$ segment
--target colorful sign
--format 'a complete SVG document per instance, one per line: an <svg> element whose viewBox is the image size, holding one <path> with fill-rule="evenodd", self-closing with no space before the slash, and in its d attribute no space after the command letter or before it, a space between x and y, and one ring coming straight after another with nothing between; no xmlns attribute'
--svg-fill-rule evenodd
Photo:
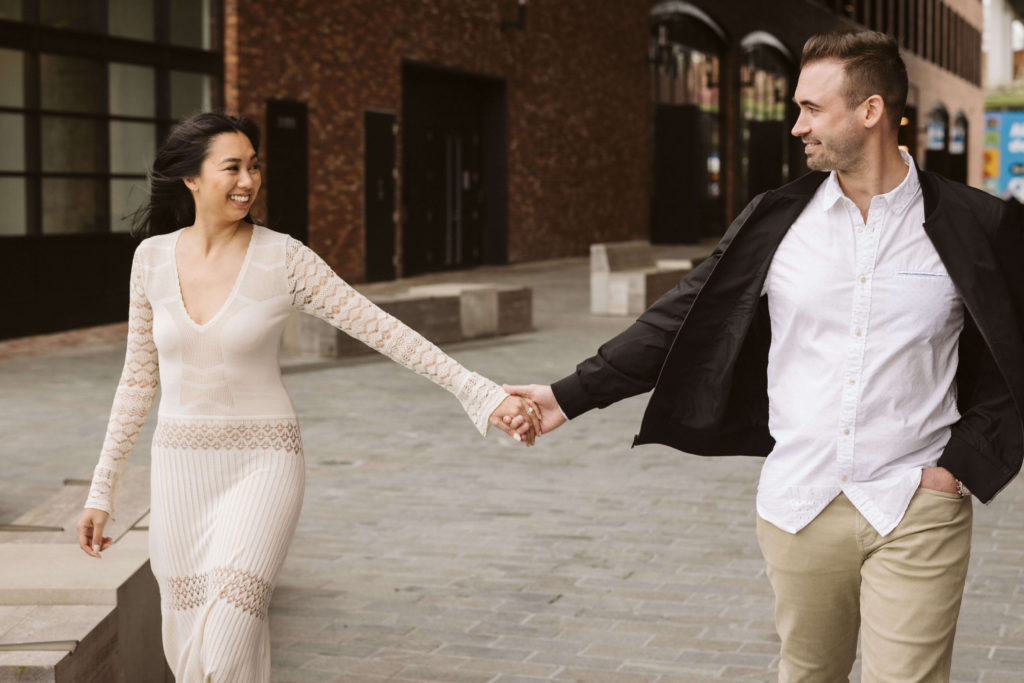
<svg viewBox="0 0 1024 683"><path fill-rule="evenodd" d="M985 116L983 188L989 192L1001 196L1013 195L1020 201L1024 202L1024 111L1008 111L1004 112L989 112Z"/></svg>

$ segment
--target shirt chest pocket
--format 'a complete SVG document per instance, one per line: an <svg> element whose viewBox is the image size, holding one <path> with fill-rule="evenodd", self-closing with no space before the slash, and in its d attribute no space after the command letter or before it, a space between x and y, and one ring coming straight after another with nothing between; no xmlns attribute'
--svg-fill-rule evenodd
<svg viewBox="0 0 1024 683"><path fill-rule="evenodd" d="M949 275L941 268L902 268L893 270L890 276L877 283L882 291L877 312L876 321L884 324L885 329L897 335L905 342L915 341L926 342L957 329L962 325L963 311L961 299Z"/></svg>

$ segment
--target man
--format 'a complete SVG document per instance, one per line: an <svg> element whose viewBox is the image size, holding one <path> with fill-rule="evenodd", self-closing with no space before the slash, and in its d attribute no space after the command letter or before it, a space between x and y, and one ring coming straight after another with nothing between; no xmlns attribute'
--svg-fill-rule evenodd
<svg viewBox="0 0 1024 683"><path fill-rule="evenodd" d="M663 443L697 455L766 455L757 495L758 537L776 599L776 624L781 637L780 681L847 681L860 632L864 681L946 681L968 562L972 517L970 492L986 503L1019 472L1022 456L1024 276L1015 262L1023 252L1020 207L918 169L897 144L908 79L895 40L882 34L862 31L819 34L805 43L795 99L801 111L792 133L803 140L811 175L757 197L731 225L713 255L627 329L578 366L576 372L553 384L505 387L538 403L545 432L592 408L654 389L635 444Z"/></svg>

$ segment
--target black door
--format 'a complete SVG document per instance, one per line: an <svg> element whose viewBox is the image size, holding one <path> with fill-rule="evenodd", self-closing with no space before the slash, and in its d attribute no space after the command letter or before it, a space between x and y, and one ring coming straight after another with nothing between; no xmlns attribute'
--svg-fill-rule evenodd
<svg viewBox="0 0 1024 683"><path fill-rule="evenodd" d="M364 118L365 144L364 153L365 252L365 271L368 282L395 279L395 236L396 226L394 221L395 201L395 118L393 114L366 112Z"/></svg>
<svg viewBox="0 0 1024 683"><path fill-rule="evenodd" d="M406 64L403 76L403 275L411 275L426 272L470 267L504 258L504 249L495 247L493 243L504 240L504 171L503 84L492 80Z"/></svg>
<svg viewBox="0 0 1024 683"><path fill-rule="evenodd" d="M266 100L266 153L267 171L265 175L267 197L268 227L289 234L304 243L308 242L308 153L307 108L304 103L288 100Z"/></svg>

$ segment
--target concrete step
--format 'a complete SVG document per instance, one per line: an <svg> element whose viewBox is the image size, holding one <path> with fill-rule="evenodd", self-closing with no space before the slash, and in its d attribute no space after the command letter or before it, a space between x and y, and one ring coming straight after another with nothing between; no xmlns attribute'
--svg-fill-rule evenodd
<svg viewBox="0 0 1024 683"><path fill-rule="evenodd" d="M84 554L76 545L64 543L0 544L4 559L0 569L0 681L45 681L55 683L159 682L172 680L164 661L160 636L160 611L158 590L148 562L148 531L131 530L97 560Z"/></svg>
<svg viewBox="0 0 1024 683"><path fill-rule="evenodd" d="M75 543L0 543L0 555L5 559L0 566L0 605L115 605L117 601L117 590L144 564L148 563L148 531L129 531L116 543L102 554L102 560L86 555Z"/></svg>
<svg viewBox="0 0 1024 683"><path fill-rule="evenodd" d="M64 543L77 544L77 533L76 526L88 495L89 482L82 480L66 480L63 487L46 500L7 525L0 525L0 544L11 543L25 544ZM150 503L150 471L148 467L129 466L124 473L120 496L117 502L116 517L108 521L103 534L116 540L120 538L148 514Z"/></svg>

